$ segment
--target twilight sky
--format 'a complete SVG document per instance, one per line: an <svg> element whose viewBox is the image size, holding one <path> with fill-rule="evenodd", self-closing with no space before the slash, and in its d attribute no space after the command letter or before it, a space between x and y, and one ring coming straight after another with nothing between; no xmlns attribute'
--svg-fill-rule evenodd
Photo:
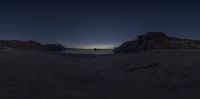
<svg viewBox="0 0 200 99"><path fill-rule="evenodd" d="M133 40L137 35L152 31L162 31L168 33L169 35L182 37L185 38L200 39L200 1L194 0L140 0L74 0L9 0L0 1L0 39L30 40L35 40L44 43L61 43L67 47L84 48L112 48L120 44L125 41L129 40Z"/></svg>

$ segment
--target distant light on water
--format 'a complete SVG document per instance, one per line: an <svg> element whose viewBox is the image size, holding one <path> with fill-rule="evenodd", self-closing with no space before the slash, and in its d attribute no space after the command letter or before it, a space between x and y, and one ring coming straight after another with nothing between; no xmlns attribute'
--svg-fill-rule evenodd
<svg viewBox="0 0 200 99"><path fill-rule="evenodd" d="M112 45L90 45L86 46L83 46L80 48L85 49L95 49L93 48L102 49L112 49L116 46Z"/></svg>

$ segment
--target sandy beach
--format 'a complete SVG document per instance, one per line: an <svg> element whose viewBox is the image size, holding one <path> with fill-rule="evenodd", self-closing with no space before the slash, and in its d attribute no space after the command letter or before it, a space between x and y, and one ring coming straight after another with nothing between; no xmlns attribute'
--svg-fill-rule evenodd
<svg viewBox="0 0 200 99"><path fill-rule="evenodd" d="M0 98L3 99L196 99L200 98L199 91L200 93L200 66L199 68L200 60L200 52L198 51L177 52L167 51L151 51L127 54L123 54L100 56L87 56L81 57L77 56L57 55L44 52L15 50L13 49L0 49Z"/></svg>

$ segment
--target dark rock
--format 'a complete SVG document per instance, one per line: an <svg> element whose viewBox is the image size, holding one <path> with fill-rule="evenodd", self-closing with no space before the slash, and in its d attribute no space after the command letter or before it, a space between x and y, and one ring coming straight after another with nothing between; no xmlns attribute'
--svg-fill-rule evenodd
<svg viewBox="0 0 200 99"><path fill-rule="evenodd" d="M120 46L114 49L114 52L118 53L121 52L131 52L144 51L158 49L175 50L181 50L196 49L200 49L200 41L196 40L182 39L174 37L171 37L162 32L149 32L144 35L142 35L138 36L136 40L130 41L128 41L124 43Z"/></svg>
<svg viewBox="0 0 200 99"><path fill-rule="evenodd" d="M11 40L10 40L0 40L0 48L8 48L19 49L28 50L32 50L47 51L60 50L64 50L65 48L63 45L59 44L42 44L35 41L30 40L28 41Z"/></svg>
<svg viewBox="0 0 200 99"><path fill-rule="evenodd" d="M96 51L100 51L101 49L94 48L93 50Z"/></svg>
<svg viewBox="0 0 200 99"><path fill-rule="evenodd" d="M132 68L127 70L127 72L133 72L139 70L150 69L148 68L159 67L160 65L160 63L155 63L142 67Z"/></svg>
<svg viewBox="0 0 200 99"><path fill-rule="evenodd" d="M37 42L30 40L31 41L26 41L12 40L0 40L0 47L3 48L7 48L22 49L36 49L40 48L41 44Z"/></svg>

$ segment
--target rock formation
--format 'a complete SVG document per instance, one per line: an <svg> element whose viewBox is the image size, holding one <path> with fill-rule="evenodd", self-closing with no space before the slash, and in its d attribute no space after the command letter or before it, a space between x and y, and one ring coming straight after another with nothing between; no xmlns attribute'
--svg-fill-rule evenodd
<svg viewBox="0 0 200 99"><path fill-rule="evenodd" d="M196 49L200 49L200 42L199 40L195 40L183 39L169 36L162 32L149 32L144 35L141 35L137 37L138 38L132 41L128 41L124 43L120 46L114 49L114 52L118 53L123 52L134 52L143 51L159 49L170 50L187 50Z"/></svg>
<svg viewBox="0 0 200 99"><path fill-rule="evenodd" d="M12 40L0 40L0 48L7 48L22 49L37 49L42 46L40 43L33 41L29 40L31 41L26 41Z"/></svg>
<svg viewBox="0 0 200 99"><path fill-rule="evenodd" d="M28 41L11 40L0 40L0 48L9 48L20 49L27 50L31 49L32 50L47 51L62 50L66 49L65 48L63 45L57 44L42 44L35 41L30 40Z"/></svg>

